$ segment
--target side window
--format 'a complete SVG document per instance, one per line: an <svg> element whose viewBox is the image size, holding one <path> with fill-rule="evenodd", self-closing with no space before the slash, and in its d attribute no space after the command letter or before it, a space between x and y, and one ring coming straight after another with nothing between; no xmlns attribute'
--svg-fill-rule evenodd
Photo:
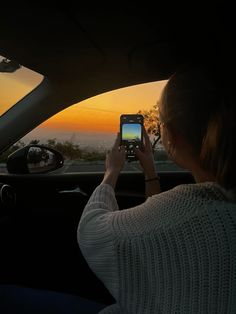
<svg viewBox="0 0 236 314"><path fill-rule="evenodd" d="M80 102L62 111L49 119L40 125L20 140L19 146L26 145L30 143L41 144L51 147L61 152L65 159L65 166L59 171L70 172L96 172L104 171L104 162L106 153L112 146L119 130L120 115L124 113L140 113L144 115L144 121L146 129L155 148L154 153L158 171L169 171L182 170L169 160L166 153L156 135L157 123L157 108L161 92L167 81L158 81L119 89L96 96ZM139 163L135 161L127 164L123 170L134 171L141 171Z"/></svg>

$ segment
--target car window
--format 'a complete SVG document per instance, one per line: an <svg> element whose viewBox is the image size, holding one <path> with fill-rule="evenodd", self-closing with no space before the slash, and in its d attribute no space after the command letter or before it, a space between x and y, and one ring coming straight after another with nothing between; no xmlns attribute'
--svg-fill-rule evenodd
<svg viewBox="0 0 236 314"><path fill-rule="evenodd" d="M0 107L0 117L10 108L26 95L39 85L43 78L42 75L23 66L22 66L17 62L13 60L10 60L0 55L0 100L1 98Z"/></svg>
<svg viewBox="0 0 236 314"><path fill-rule="evenodd" d="M28 144L42 144L55 149L62 153L65 159L64 167L56 171L60 172L99 172L104 171L104 164L106 153L112 146L119 130L120 114L142 113L144 117L144 123L153 144L157 139L156 129L158 116L157 111L161 93L167 81L162 81L152 82L119 89L98 95L80 102L58 113L40 125L21 139L12 149L13 150ZM160 141L157 141L154 146L154 153L158 171L175 171L182 170L169 159ZM124 171L142 171L138 161L133 161L125 164Z"/></svg>
<svg viewBox="0 0 236 314"><path fill-rule="evenodd" d="M164 79L163 81L152 82L119 89L102 94L80 102L60 112L43 123L20 140L24 143L35 143L44 144L52 147L60 151L64 155L65 161L65 167L59 171L69 172L86 171L103 171L105 157L107 150L111 149L119 129L120 115L124 113L142 113L145 119L146 127L149 131L150 137L153 144L156 138L155 132L158 104L162 90L166 83ZM158 170L163 171L168 171L181 170L173 162L169 160L160 141L155 144L155 158L158 164ZM126 171L141 171L140 167L138 162L134 161L130 163L127 163L124 169Z"/></svg>

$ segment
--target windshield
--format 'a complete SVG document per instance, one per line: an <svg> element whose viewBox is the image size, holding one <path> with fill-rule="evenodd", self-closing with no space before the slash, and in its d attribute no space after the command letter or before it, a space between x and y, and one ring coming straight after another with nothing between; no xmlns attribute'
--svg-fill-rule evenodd
<svg viewBox="0 0 236 314"><path fill-rule="evenodd" d="M23 66L13 60L10 60L0 55L0 117L9 109L13 106L26 95L39 85L43 78L42 75Z"/></svg>

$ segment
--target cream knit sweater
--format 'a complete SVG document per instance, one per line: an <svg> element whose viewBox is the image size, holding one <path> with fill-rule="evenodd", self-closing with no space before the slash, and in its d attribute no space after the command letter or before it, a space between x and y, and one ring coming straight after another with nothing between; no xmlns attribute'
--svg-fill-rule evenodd
<svg viewBox="0 0 236 314"><path fill-rule="evenodd" d="M166 314L171 313L191 314L198 313L236 313L236 204L228 199L224 191L216 183L204 183L180 185L171 190L150 197L141 205L127 209L119 210L113 189L108 184L102 184L97 187L91 196L83 212L78 228L78 241L80 248L90 267L102 281L116 300L116 304L107 307L99 313L128 313L141 314L162 313Z"/></svg>

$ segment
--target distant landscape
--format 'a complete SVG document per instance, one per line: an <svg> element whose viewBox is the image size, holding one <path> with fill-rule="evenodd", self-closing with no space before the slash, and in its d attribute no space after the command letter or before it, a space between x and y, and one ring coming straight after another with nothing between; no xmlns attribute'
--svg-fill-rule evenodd
<svg viewBox="0 0 236 314"><path fill-rule="evenodd" d="M6 165L7 157L16 150L30 144L41 144L59 151L63 156L65 160L64 162L64 166L56 171L56 173L81 172L103 172L105 168L105 163L104 163L106 155L108 149L110 149L114 142L115 134L110 136L109 141L99 141L99 137L95 137L97 141L92 137L87 136L87 141L83 141L83 145L76 141L76 136L70 138L74 141L69 140L61 141L54 138L48 139L32 139L32 140L24 138L12 146L0 155L0 173L7 173ZM156 161L157 171L176 171L183 170L171 161L169 159L163 147L159 144L154 151L154 156ZM142 171L138 160L130 163L126 162L123 171Z"/></svg>
<svg viewBox="0 0 236 314"><path fill-rule="evenodd" d="M42 144L47 142L48 139L55 139L60 142L64 142L67 141L80 146L81 147L89 147L97 149L109 149L113 144L116 137L116 133L100 132L80 132L76 131L76 132L57 130L52 130L40 128L32 131L22 138L22 142L28 143L33 140L39 140Z"/></svg>

